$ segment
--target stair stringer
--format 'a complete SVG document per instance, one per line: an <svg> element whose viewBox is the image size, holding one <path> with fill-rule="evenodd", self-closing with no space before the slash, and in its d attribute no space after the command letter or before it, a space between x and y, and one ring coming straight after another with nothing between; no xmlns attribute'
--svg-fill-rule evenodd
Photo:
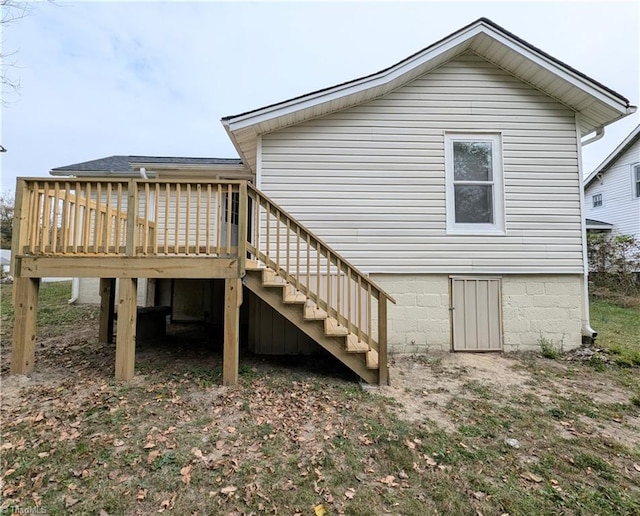
<svg viewBox="0 0 640 516"><path fill-rule="evenodd" d="M324 334L324 320L308 320L303 317L304 305L298 304L288 304L283 301L282 289L263 285L261 272L255 271L248 271L243 279L243 283L250 290L294 325L361 377L367 383L374 384L378 383L378 369L367 369L365 355L361 353L348 353L345 345L345 337L332 337Z"/></svg>

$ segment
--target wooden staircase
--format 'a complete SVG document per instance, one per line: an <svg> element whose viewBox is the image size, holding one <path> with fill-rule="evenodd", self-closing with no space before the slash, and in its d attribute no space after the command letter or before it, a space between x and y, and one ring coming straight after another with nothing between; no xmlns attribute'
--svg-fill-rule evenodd
<svg viewBox="0 0 640 516"><path fill-rule="evenodd" d="M263 301L369 383L388 384L387 349L387 300L396 303L393 298L336 252L252 185L248 185L248 194L251 199L253 230L246 247L250 259L246 260L244 285Z"/></svg>
<svg viewBox="0 0 640 516"><path fill-rule="evenodd" d="M348 331L346 327L341 325L302 293L298 291L290 284L284 281L278 282L273 280L274 272L268 268L248 265L246 275L242 281L245 286L321 346L349 367L368 383L379 383L379 372L378 351L371 349L367 343L358 340L358 336Z"/></svg>

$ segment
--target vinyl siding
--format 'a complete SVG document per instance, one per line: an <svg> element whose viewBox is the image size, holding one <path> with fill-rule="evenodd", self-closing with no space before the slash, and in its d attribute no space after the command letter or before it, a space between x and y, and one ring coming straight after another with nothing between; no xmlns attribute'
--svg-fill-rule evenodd
<svg viewBox="0 0 640 516"><path fill-rule="evenodd" d="M636 197L632 177L632 165L640 163L640 140L638 140L623 154L616 161L611 167L602 174L602 182L597 179L585 190L585 205L586 217L609 223L614 225L614 232L618 234L631 234L640 239L640 198ZM603 194L603 205L593 209L592 195Z"/></svg>
<svg viewBox="0 0 640 516"><path fill-rule="evenodd" d="M379 99L266 135L262 137L261 189L364 271L383 273L582 272L582 252L575 114L559 103L475 55L469 52ZM445 204L444 131L502 132L506 236L455 236L446 234Z"/></svg>

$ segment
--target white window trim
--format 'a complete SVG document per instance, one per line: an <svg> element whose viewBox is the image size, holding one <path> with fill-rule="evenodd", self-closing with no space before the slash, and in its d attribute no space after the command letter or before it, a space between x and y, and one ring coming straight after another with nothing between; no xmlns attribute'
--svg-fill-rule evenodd
<svg viewBox="0 0 640 516"><path fill-rule="evenodd" d="M445 168L446 190L446 233L454 235L505 235L505 210L503 164L502 135L498 133L469 133L445 132ZM455 223L455 197L454 192L453 141L468 141L491 142L494 153L492 157L493 169L493 198L494 224Z"/></svg>
<svg viewBox="0 0 640 516"><path fill-rule="evenodd" d="M631 168L632 190L632 198L635 199L640 199L640 196L636 194L637 190L637 185L638 181L636 179L636 166L639 170L640 168L640 162L636 162L636 163L631 164Z"/></svg>
<svg viewBox="0 0 640 516"><path fill-rule="evenodd" d="M603 207L604 203L604 197L602 193L601 192L599 193L595 193L591 195L591 208L593 209L597 209ZM595 198L596 196L600 196L600 204L596 206L595 203Z"/></svg>

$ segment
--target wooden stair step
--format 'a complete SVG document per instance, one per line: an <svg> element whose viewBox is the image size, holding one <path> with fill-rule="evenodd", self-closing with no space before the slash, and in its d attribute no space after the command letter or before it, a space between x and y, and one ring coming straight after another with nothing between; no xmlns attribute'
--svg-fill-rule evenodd
<svg viewBox="0 0 640 516"><path fill-rule="evenodd" d="M291 304L305 304L307 300L306 295L296 289L293 285L287 284L284 290L283 299L284 303Z"/></svg>
<svg viewBox="0 0 640 516"><path fill-rule="evenodd" d="M369 351L369 346L366 342L358 340L358 336L350 332L346 340L346 348L348 352L353 353L363 353Z"/></svg>
<svg viewBox="0 0 640 516"><path fill-rule="evenodd" d="M314 302L309 300L305 305L304 310L304 318L307 320L323 320L327 318L327 313L316 305Z"/></svg>
<svg viewBox="0 0 640 516"><path fill-rule="evenodd" d="M328 316L325 320L325 327L324 331L327 336L347 336L349 332L346 326L341 326L336 319Z"/></svg>
<svg viewBox="0 0 640 516"><path fill-rule="evenodd" d="M370 349L366 354L366 365L368 369L377 369L379 368L378 363L378 353L376 350Z"/></svg>
<svg viewBox="0 0 640 516"><path fill-rule="evenodd" d="M287 285L286 281L281 277L276 274L272 269L266 268L262 270L262 282L263 286L268 287L283 287Z"/></svg>
<svg viewBox="0 0 640 516"><path fill-rule="evenodd" d="M266 266L260 262L255 260L246 260L245 268L249 271L264 270Z"/></svg>

